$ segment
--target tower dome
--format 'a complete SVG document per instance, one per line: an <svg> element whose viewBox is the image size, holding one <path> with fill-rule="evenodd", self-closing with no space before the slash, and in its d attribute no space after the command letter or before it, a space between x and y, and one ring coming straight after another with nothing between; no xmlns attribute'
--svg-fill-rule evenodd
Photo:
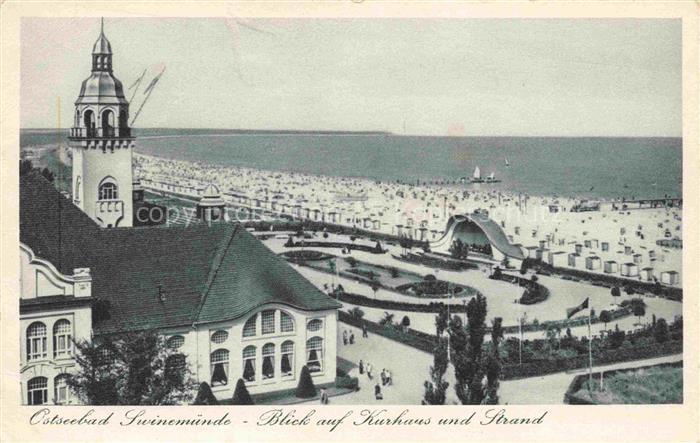
<svg viewBox="0 0 700 443"><path fill-rule="evenodd" d="M217 186L213 184L208 184L204 189L200 200L199 205L204 206L220 206L225 205L225 203L221 196L221 192Z"/></svg>
<svg viewBox="0 0 700 443"><path fill-rule="evenodd" d="M95 55L111 55L112 53L111 45L104 33L104 19L102 19L101 24L101 30L100 35L98 39L94 44L92 53Z"/></svg>

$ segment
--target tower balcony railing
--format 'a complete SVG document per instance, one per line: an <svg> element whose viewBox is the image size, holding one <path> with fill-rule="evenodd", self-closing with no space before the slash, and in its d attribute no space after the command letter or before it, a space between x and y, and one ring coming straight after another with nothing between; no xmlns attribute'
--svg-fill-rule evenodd
<svg viewBox="0 0 700 443"><path fill-rule="evenodd" d="M118 127L94 128L85 128L75 127L70 129L70 137L78 139L83 138L131 138L131 128L125 127L120 128Z"/></svg>

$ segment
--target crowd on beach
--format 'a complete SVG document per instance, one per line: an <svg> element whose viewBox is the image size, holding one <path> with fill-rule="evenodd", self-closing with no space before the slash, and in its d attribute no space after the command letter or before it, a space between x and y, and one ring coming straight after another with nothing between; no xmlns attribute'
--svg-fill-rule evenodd
<svg viewBox="0 0 700 443"><path fill-rule="evenodd" d="M622 209L621 200L609 201L596 200L600 207L593 211L576 211L582 204L582 199L552 195L540 196L495 190L487 185L444 185L399 183L347 177L338 177L215 165L135 154L136 174L149 186L156 188L165 183L193 190L193 196L208 184L215 184L220 190L225 201L232 203L231 195L245 195L258 201L282 203L306 209L301 218L322 217L327 222L332 214L335 223L398 236L409 236L419 240L437 241L443 234L451 215L474 213L477 209L499 224L511 243L518 245L526 252L537 248L551 252L578 253L584 256L595 255L602 260L613 260L621 264L634 259L639 268L650 267L656 275L663 271L681 272L681 249L665 246L671 241L682 243L682 207L662 206L650 209ZM604 250L599 246L603 243L610 245Z"/></svg>

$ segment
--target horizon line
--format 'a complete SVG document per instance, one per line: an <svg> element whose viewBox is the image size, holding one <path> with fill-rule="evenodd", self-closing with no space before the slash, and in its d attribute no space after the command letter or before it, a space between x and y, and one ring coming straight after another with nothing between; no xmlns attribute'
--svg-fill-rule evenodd
<svg viewBox="0 0 700 443"><path fill-rule="evenodd" d="M313 130L283 129L260 129L238 128L194 127L138 127L131 130L188 130L211 131L227 131L235 133L248 134L286 134L293 135L297 134L342 135L383 135L397 137L430 137L453 138L654 138L683 139L683 135L569 135L532 135L490 134L470 135L428 134L412 133L402 134L389 131L375 130L329 130L321 129ZM70 128L42 127L20 127L19 130L56 131L66 131Z"/></svg>

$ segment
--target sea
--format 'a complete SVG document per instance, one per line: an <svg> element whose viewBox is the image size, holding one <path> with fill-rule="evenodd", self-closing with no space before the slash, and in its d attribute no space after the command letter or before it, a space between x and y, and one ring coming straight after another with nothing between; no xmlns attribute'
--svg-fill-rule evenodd
<svg viewBox="0 0 700 443"><path fill-rule="evenodd" d="M682 197L682 138L536 137L465 137L409 136L381 133L334 133L264 132L212 129L135 129L136 152L159 157L220 165L334 176L366 178L376 181L446 183L467 189L497 190L534 195L563 196L589 199ZM67 142L67 130L23 129L20 134L21 148ZM467 184L460 179L472 177L477 166L483 177L493 173L500 182L491 184Z"/></svg>

